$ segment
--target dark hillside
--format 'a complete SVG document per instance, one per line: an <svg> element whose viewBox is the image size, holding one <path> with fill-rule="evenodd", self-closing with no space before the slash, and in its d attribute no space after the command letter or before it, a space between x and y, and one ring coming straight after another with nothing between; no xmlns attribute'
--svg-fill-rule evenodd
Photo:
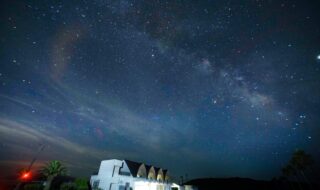
<svg viewBox="0 0 320 190"><path fill-rule="evenodd" d="M314 184L311 186L305 183L301 183L299 184L295 182L291 182L283 180L273 180L271 181L255 180L247 178L204 178L202 179L195 179L187 182L186 185L192 185L196 186L201 190L236 190L292 190L296 189L305 190L319 189L319 186Z"/></svg>

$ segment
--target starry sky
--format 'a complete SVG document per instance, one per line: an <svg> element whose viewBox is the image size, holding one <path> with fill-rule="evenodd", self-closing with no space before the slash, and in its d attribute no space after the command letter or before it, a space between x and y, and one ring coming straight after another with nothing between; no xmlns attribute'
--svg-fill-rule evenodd
<svg viewBox="0 0 320 190"><path fill-rule="evenodd" d="M320 3L316 1L280 0L225 0L198 1L174 0L166 1L110 0L70 0L66 1L10 0L0 2L0 162L1 177L12 175L20 168L27 167L41 145L45 146L33 167L34 171L45 161L59 159L66 164L72 176L89 176L98 169L101 160L110 158L127 159L144 162L169 169L176 176L187 174L191 177L230 177L234 176L267 179L280 175L281 167L286 164L294 150L302 149L311 154L316 161L320 159L319 141L320 129Z"/></svg>

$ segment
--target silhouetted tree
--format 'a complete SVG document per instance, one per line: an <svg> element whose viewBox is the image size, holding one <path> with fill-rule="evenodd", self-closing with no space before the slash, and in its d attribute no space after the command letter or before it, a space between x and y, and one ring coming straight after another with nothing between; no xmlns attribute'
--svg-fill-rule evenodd
<svg viewBox="0 0 320 190"><path fill-rule="evenodd" d="M288 180L289 185L290 183L291 188L295 189L290 180L290 177L294 175L295 175L295 171L293 167L290 165L286 165L286 166L282 168L282 172L283 176L285 176ZM299 187L300 189L300 184Z"/></svg>
<svg viewBox="0 0 320 190"><path fill-rule="evenodd" d="M299 180L299 176L302 176L304 181L313 189L312 185L309 181L309 180L305 174L305 170L310 167L313 163L313 159L312 159L311 155L307 154L302 150L296 150L293 154L289 162L289 164L282 168L282 174L288 178L291 176L295 177L295 180L298 185L299 185L299 189L302 189L301 183L300 185L301 180Z"/></svg>
<svg viewBox="0 0 320 190"><path fill-rule="evenodd" d="M313 160L311 156L312 155L307 154L302 150L298 150L296 151L295 151L290 161L291 166L298 172L299 172L307 183L312 187L311 182L310 184L309 180L305 174L305 170L313 164Z"/></svg>

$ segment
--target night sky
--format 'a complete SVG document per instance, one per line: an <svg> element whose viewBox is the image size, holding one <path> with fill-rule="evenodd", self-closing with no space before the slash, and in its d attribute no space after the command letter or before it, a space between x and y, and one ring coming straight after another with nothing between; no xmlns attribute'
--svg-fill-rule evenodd
<svg viewBox="0 0 320 190"><path fill-rule="evenodd" d="M0 12L0 165L1 177L12 175L20 168L26 168L41 145L45 146L33 168L34 171L45 161L57 159L66 164L71 175L88 177L99 168L100 160L114 158L141 161L168 169L175 177L187 173L190 177L248 177L258 179L270 179L281 174L281 169L296 149L302 149L313 156L316 161L320 160L320 116L320 1L279 0L183 1L86 0L51 1L45 0L8 0L1 1Z"/></svg>

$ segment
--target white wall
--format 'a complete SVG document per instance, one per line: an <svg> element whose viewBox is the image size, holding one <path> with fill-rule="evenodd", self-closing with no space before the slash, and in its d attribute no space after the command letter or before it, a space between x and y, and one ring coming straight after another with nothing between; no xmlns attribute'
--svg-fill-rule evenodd
<svg viewBox="0 0 320 190"><path fill-rule="evenodd" d="M101 162L99 170L98 175L93 175L90 180L92 187L94 183L94 182L99 180L99 185L98 187L104 190L117 190L122 189L119 187L123 187L123 190L125 186L126 188L126 183L129 183L133 190L170 190L171 188L171 183L162 183L155 180L149 180L142 178L135 178L131 175L129 176L123 175L119 175L119 173L120 167L122 172L130 172L130 171L128 167L125 162L125 161L113 159L111 160L105 160Z"/></svg>

